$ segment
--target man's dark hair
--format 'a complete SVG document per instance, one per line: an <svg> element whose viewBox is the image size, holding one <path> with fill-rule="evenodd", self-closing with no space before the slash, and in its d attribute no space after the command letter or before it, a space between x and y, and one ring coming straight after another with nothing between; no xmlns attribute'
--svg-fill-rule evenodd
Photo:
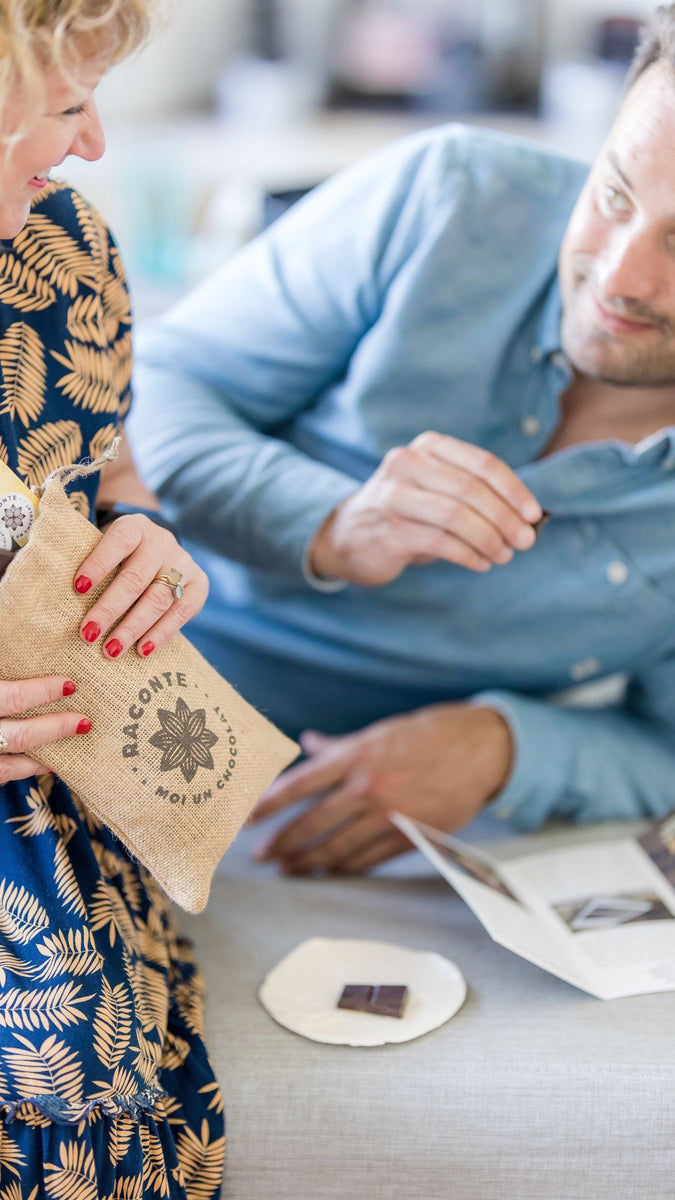
<svg viewBox="0 0 675 1200"><path fill-rule="evenodd" d="M675 72L675 4L658 6L645 25L628 72L626 88L630 88L639 76L651 65L665 59Z"/></svg>

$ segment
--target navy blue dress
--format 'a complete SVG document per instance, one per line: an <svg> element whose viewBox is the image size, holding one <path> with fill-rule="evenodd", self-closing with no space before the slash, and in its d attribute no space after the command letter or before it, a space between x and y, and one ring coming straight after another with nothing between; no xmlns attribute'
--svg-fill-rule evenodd
<svg viewBox="0 0 675 1200"><path fill-rule="evenodd" d="M0 1194L18 1200L98 1200L102 1198L209 1200L219 1194L225 1146L222 1099L203 1043L203 987L186 942L177 937L165 897L154 880L58 779L48 775L0 787ZM130 402L131 324L128 293L119 254L103 221L80 195L62 183L51 183L35 200L25 229L12 241L0 242L0 458L30 484L40 483L55 467L99 454L111 441ZM95 515L96 476L72 484L71 500L87 517Z"/></svg>

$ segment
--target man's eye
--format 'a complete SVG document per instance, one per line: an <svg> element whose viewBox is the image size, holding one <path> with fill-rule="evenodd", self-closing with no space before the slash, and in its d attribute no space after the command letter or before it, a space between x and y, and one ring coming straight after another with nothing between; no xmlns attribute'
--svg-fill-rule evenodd
<svg viewBox="0 0 675 1200"><path fill-rule="evenodd" d="M602 199L605 207L612 213L622 215L630 211L631 206L628 197L621 191L612 185L609 184L604 186L602 193Z"/></svg>
<svg viewBox="0 0 675 1200"><path fill-rule="evenodd" d="M86 106L84 102L78 105L62 111L61 115L67 117L80 115L84 110Z"/></svg>

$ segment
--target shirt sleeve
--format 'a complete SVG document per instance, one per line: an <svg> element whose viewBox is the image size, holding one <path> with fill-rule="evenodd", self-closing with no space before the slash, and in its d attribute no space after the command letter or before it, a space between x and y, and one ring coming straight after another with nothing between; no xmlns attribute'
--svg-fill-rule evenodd
<svg viewBox="0 0 675 1200"><path fill-rule="evenodd" d="M514 740L514 762L509 782L489 806L491 811L523 830L535 829L550 818L580 822L661 817L675 807L675 652L643 674L629 681L623 703L603 708L574 707L503 691L484 692L472 698L473 702L496 709L507 721Z"/></svg>
<svg viewBox="0 0 675 1200"><path fill-rule="evenodd" d="M427 135L410 138L335 177L302 201L164 317L141 330L135 345L134 402L128 428L140 471L180 530L220 553L246 563L302 578L303 553L318 527L339 502L359 486L359 481L333 466L309 457L286 440L282 433L334 383L344 377L355 350L379 316L390 285L429 228L429 212L437 197L443 153L438 140Z"/></svg>

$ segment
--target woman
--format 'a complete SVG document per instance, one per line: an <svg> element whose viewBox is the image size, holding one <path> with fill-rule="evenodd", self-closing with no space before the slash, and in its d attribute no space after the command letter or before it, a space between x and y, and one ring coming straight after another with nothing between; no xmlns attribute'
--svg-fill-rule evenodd
<svg viewBox="0 0 675 1200"><path fill-rule="evenodd" d="M151 877L40 763L40 745L69 736L87 736L92 723L77 707L77 680L50 678L0 684L0 1196L17 1198L177 1197L205 1200L219 1192L224 1148L222 1104L202 1040L202 988L185 943L177 939L163 895ZM98 214L74 191L47 176L69 154L96 160L105 147L92 93L104 70L143 41L149 21L149 0L0 0L0 293L0 458L31 485L40 482L55 466L100 453L111 441L128 406L131 340L128 298L118 251ZM128 652L149 657L204 603L207 581L167 528L136 512L111 520L114 501L148 504L128 456L104 468L97 495L96 476L74 483L71 499L92 521L106 507L107 532L73 579L73 592L85 593L119 564L120 572L87 615L80 634L95 653L115 659ZM72 696L73 712L26 717L21 714L62 696ZM166 578L173 569L182 575L183 594Z"/></svg>

